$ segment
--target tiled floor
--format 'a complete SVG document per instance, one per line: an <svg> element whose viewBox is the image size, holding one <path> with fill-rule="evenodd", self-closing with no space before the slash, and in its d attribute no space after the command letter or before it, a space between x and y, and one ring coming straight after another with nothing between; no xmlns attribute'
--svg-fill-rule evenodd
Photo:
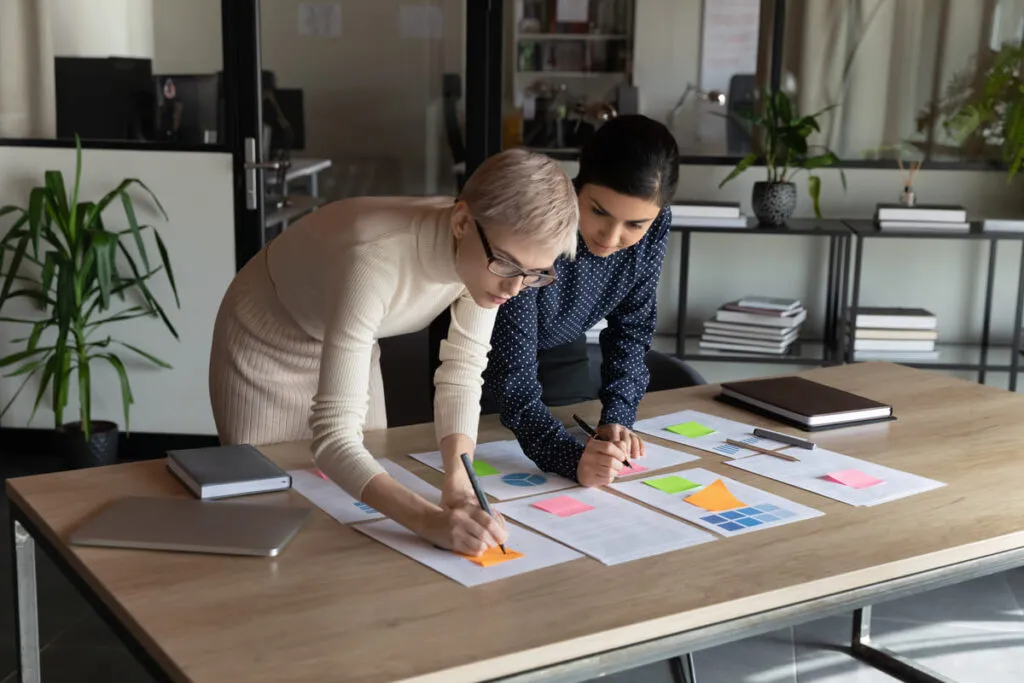
<svg viewBox="0 0 1024 683"><path fill-rule="evenodd" d="M915 660L960 683L1024 683L1024 568L874 607L873 633L878 643ZM837 616L696 653L696 665L699 683L884 683L896 680L853 659L841 649L849 640L850 618ZM46 557L37 555L43 678L44 683L96 681L124 683L147 682L152 680ZM7 503L0 486L0 543L4 544L0 564L0 683L15 683L14 620L12 605L12 573ZM671 683L668 665L658 664L600 679L607 683ZM0 479L48 470L53 463L0 455Z"/></svg>

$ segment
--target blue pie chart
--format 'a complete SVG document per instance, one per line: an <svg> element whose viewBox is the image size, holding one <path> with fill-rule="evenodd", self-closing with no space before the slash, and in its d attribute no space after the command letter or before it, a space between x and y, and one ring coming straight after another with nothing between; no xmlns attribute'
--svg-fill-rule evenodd
<svg viewBox="0 0 1024 683"><path fill-rule="evenodd" d="M534 473L514 473L502 475L502 481L510 486L521 487L529 487L538 486L546 483L547 479L543 475Z"/></svg>

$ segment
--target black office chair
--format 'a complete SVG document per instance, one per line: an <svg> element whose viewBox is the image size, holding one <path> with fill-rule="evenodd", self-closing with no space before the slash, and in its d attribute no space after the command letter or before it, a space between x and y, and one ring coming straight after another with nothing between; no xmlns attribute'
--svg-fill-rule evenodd
<svg viewBox="0 0 1024 683"><path fill-rule="evenodd" d="M442 93L443 97L443 111L445 130L447 141L453 161L453 171L456 182L457 191L461 193L466 177L466 153L459 118L458 105L462 95L462 86L460 74L446 73L443 77Z"/></svg>
<svg viewBox="0 0 1024 683"><path fill-rule="evenodd" d="M676 357L652 349L645 355L645 362L650 373L650 380L646 391L651 392L695 386L707 384L706 380L692 366ZM600 369L602 360L601 348L599 344L587 344L587 351L592 385L595 397L601 385Z"/></svg>

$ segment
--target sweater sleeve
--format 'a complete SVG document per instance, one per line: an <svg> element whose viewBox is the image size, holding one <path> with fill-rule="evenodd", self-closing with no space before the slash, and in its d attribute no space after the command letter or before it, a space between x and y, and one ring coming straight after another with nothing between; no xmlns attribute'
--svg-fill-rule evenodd
<svg viewBox="0 0 1024 683"><path fill-rule="evenodd" d="M326 317L317 393L314 397L310 422L313 434L313 454L318 467L345 491L359 499L366 484L375 476L385 471L363 444L363 426L368 409L372 350L378 330L387 312L388 301L397 280L392 260L377 245L366 245L344 257L332 286L336 296L325 312Z"/></svg>
<svg viewBox="0 0 1024 683"><path fill-rule="evenodd" d="M537 343L538 329L536 290L527 290L505 303L499 311L492 342L493 348L485 376L489 390L499 405L502 424L513 432L523 450L543 471L555 473L576 481L578 464L585 446L571 436L562 423L553 416L542 401L542 390L538 377Z"/></svg>
<svg viewBox="0 0 1024 683"><path fill-rule="evenodd" d="M667 244L670 213L664 210L651 228L653 241L648 249L638 257L636 282L624 298L607 317L608 327L599 335L602 354L602 385L599 394L603 406L601 424L619 424L631 429L635 421L638 405L646 392L650 377L645 358L651 344L656 325L657 313L656 293Z"/></svg>
<svg viewBox="0 0 1024 683"><path fill-rule="evenodd" d="M434 375L435 392L434 409L437 442L452 434L463 434L476 441L479 421L483 376L490 347L490 339L497 311L480 307L466 291L450 306L451 318L447 338L441 342L439 353L440 365Z"/></svg>

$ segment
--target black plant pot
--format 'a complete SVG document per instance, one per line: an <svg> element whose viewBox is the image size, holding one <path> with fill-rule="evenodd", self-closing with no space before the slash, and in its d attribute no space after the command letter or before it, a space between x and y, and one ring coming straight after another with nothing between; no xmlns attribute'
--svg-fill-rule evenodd
<svg viewBox="0 0 1024 683"><path fill-rule="evenodd" d="M117 463L119 436L118 426L114 422L100 421L93 421L90 440L86 440L80 422L67 423L57 434L57 441L62 454L74 468L89 468Z"/></svg>
<svg viewBox="0 0 1024 683"><path fill-rule="evenodd" d="M771 183L760 181L755 183L753 189L752 204L753 212L763 226L780 226L785 224L795 211L797 203L797 193L795 184L789 182L781 183Z"/></svg>

